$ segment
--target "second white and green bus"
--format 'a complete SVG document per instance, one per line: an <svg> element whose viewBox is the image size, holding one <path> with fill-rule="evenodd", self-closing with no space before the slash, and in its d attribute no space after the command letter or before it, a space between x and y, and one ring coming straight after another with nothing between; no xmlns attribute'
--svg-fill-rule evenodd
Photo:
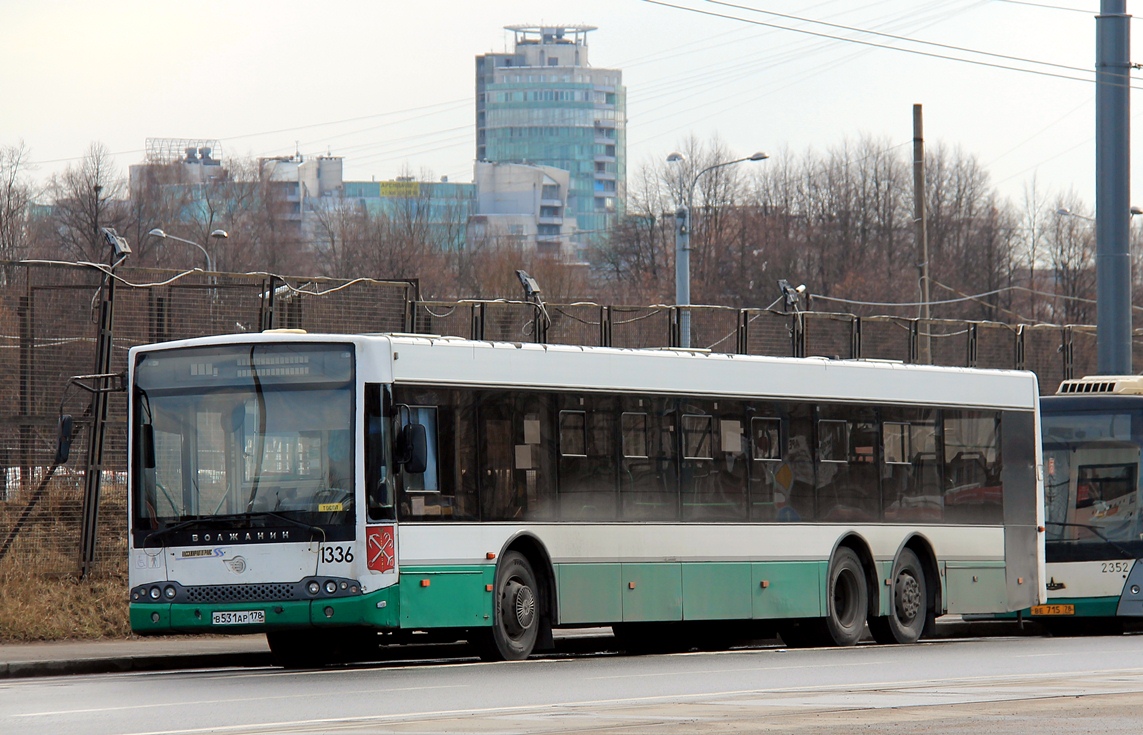
<svg viewBox="0 0 1143 735"><path fill-rule="evenodd" d="M1143 534L1141 469L1143 465L1143 376L1094 376L1063 381L1056 395L1041 398L1045 474L1047 604L1035 606L1027 611L1032 619L1057 634L1114 633L1143 627Z"/></svg>
<svg viewBox="0 0 1143 735"><path fill-rule="evenodd" d="M1033 374L857 361L758 357L675 350L636 350L486 342L413 335L328 335L269 332L197 339L132 348L129 363L130 621L137 634L266 633L273 653L286 665L370 657L380 644L426 639L470 640L486 659L520 659L553 646L552 629L611 625L625 647L674 649L726 643L732 635L780 634L788 645L853 645L867 628L878 642L913 643L943 614L1016 611L1045 601L1037 380Z"/></svg>

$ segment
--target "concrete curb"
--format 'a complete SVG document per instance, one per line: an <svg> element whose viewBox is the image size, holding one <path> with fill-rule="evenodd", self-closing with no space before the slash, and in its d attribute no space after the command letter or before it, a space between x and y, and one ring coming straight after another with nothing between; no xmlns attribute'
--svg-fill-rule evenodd
<svg viewBox="0 0 1143 735"><path fill-rule="evenodd" d="M273 665L269 652L262 653L235 652L231 653L201 653L148 655L142 654L123 656L110 655L103 657L25 661L5 663L0 661L0 679L85 674L96 674L207 668L258 667Z"/></svg>

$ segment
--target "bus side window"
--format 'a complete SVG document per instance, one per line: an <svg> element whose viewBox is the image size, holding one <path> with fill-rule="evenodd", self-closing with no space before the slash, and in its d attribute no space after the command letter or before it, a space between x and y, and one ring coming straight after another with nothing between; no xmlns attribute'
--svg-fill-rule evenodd
<svg viewBox="0 0 1143 735"><path fill-rule="evenodd" d="M629 520L679 520L679 496L674 401L668 398L631 397L623 399L625 408L620 417L620 451L619 482L622 518Z"/></svg>
<svg viewBox="0 0 1143 735"><path fill-rule="evenodd" d="M946 411L944 417L946 475L948 484L944 498L945 515L948 522L963 523L999 524L1003 522L1003 490L1000 477L1000 418L998 413L970 411Z"/></svg>
<svg viewBox="0 0 1143 735"><path fill-rule="evenodd" d="M792 481L792 473L784 461L784 456L780 417L754 416L749 419L751 465L749 479L750 516L752 520L769 521L777 520L777 496L784 496Z"/></svg>
<svg viewBox="0 0 1143 735"><path fill-rule="evenodd" d="M878 521L881 515L881 495L878 456L882 442L875 413L867 407L824 405L818 407L817 438L817 506L820 519L828 521Z"/></svg>
<svg viewBox="0 0 1143 735"><path fill-rule="evenodd" d="M788 436L785 463L791 472L786 492L775 493L776 517L779 522L796 522L816 519L817 515L815 486L816 482L816 469L812 451L814 425L811 406L805 404L790 404L788 408Z"/></svg>
<svg viewBox="0 0 1143 735"><path fill-rule="evenodd" d="M882 488L882 518L888 522L926 522L939 523L943 521L942 465L938 456L937 429L939 417L936 409L923 409L894 407L881 410L883 421L881 428L883 453L881 474Z"/></svg>
<svg viewBox="0 0 1143 735"><path fill-rule="evenodd" d="M559 425L559 460L558 464L560 517L565 520L613 520L616 516L616 468L614 438L616 405L611 397L570 395L560 398Z"/></svg>

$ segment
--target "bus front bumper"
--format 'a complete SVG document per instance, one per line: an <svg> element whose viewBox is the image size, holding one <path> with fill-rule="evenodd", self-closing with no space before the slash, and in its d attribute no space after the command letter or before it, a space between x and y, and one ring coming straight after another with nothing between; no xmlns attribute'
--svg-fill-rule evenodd
<svg viewBox="0 0 1143 735"><path fill-rule="evenodd" d="M157 635L187 633L246 634L278 629L314 627L367 627L379 629L390 629L399 627L398 589L395 585L364 595L326 599L267 602L196 604L132 602L129 609L130 624L133 632L140 635Z"/></svg>

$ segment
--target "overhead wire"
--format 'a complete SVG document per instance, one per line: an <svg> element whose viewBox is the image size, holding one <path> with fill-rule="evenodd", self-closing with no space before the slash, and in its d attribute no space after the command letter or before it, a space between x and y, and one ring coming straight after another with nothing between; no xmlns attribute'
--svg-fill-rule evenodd
<svg viewBox="0 0 1143 735"><path fill-rule="evenodd" d="M659 0L646 0L652 4L738 21L748 26L768 28L776 32L787 31L823 39L818 48L828 48L831 41L846 41L871 48L880 48L901 51L955 61L1081 81L1089 81L1065 75L1048 73L1041 70L1027 69L932 53L835 35L799 28L677 5ZM1090 73L1090 71L1051 62L1029 59L922 40L888 32L817 20L789 14L778 13L716 0L707 0L712 4L809 23L911 43L1033 64ZM464 98L411 108L331 121L266 131L229 136L224 140L238 140L260 136L278 134L338 125L421 111L435 111L426 113L423 117L450 113L459 107L471 104L471 98ZM724 69L717 78L720 83L713 85L715 89L729 85L755 72L759 63L771 66L784 62L787 58L797 56L793 51L777 55L763 55L760 61L752 64L749 60ZM670 94L677 99L679 87L677 77L650 84L645 88L653 91L652 95L640 100L656 99ZM382 125L313 139L304 145L315 146L352 135L358 135L387 126ZM768 90L745 101L734 95L734 103L718 111L719 113L738 108L788 87L797 82L793 82L780 88ZM686 53L697 53L711 47L707 42L715 42L734 33L734 31L704 39L693 41L676 48L699 47ZM382 143L363 143L341 148L345 151L368 150L374 146L384 149L392 147L392 139ZM705 89L710 89L711 76L696 72L685 80ZM394 160L401 157L399 153L379 149L372 157L388 156L385 160ZM702 109L710 114L710 103L701 103L686 109L684 113ZM644 64L668 54L675 55L668 49L649 56ZM415 155L422 152L423 146L412 146L404 155ZM80 160L83 156L32 163L49 163ZM443 129L433 134L442 134L446 131L455 131L471 127L465 126ZM461 147L466 142L457 138L453 144L445 147ZM666 106L658 106L641 114L653 114ZM126 155L140 152L136 150L114 153L110 155ZM660 138L680 128L653 136L649 140ZM1042 5L1037 3L1019 3L1014 0L1005 0L1016 4L1031 5ZM410 140L420 136L408 136L399 140ZM815 73L827 64L823 64L810 72ZM942 3L933 3L934 9L940 7ZM824 6L830 3L821 3L812 7ZM1073 8L1057 8L1082 12ZM470 142L472 136L465 136Z"/></svg>
<svg viewBox="0 0 1143 735"><path fill-rule="evenodd" d="M971 59L965 59L939 54L934 54L914 49L903 49L893 46L872 43L858 39L853 39L814 32L803 29L793 28L772 23L764 23L750 19L675 5L657 0L645 0L653 4L662 5L696 13L735 20L752 25L759 25L777 30L787 30L833 40L848 41L869 47L903 51L968 63L1035 74L1050 77L1078 81L1093 82L1093 79L1071 77L1067 75L1046 72L1036 69L1025 69ZM1042 64L1085 72L1090 71L1051 62L1045 62L1014 56L998 54L953 46L949 44L935 44L939 46L955 49L963 49L968 52L1000 57L1023 61L1035 64ZM696 105L693 109L703 109L708 116L718 115L753 102L768 95L789 87L797 82L792 83L778 89L771 89L749 100L743 100L724 108L712 112L707 104ZM1085 144L1080 143L1056 154L1049 158L1030 167L998 181L1000 183L1011 179L1037 167L1042 164L1060 157ZM1082 107L1081 104L1035 134L1026 138L1015 146L1009 148L1007 152L1011 152L1013 148L1021 146L1045 132ZM905 36L877 31L871 31L875 34L919 43L929 43ZM639 144L660 138L687 126L684 124L673 129L647 138ZM853 30L853 32L864 32L868 29L862 29L855 26L844 26L840 24L825 24ZM816 21L786 14L777 13L774 15L808 21L812 23ZM717 0L707 0L713 4L741 7ZM767 13L770 11L755 11Z"/></svg>
<svg viewBox="0 0 1143 735"><path fill-rule="evenodd" d="M970 59L917 49L906 48L855 38L850 38L807 29L788 26L690 7L659 0L643 0L643 2L693 13L767 27L839 41L933 58L993 68L1073 81L1094 83L1094 79L1089 79L1053 72L1019 67L976 59ZM1039 63L1028 58L1025 63ZM1126 85L1135 89L1134 85Z"/></svg>
<svg viewBox="0 0 1143 735"><path fill-rule="evenodd" d="M966 47L918 39L879 31L840 24L740 5L723 0L704 0L709 3L730 8L822 26L922 45L974 54L1011 61L1017 61L1073 71L1089 73L1094 70L1074 66L979 50Z"/></svg>
<svg viewBox="0 0 1143 735"><path fill-rule="evenodd" d="M685 111L703 109L705 116L720 115L803 83L805 79L811 78L824 69L832 68L839 63L849 61L867 53L871 53L873 49L860 49L838 59L831 59L809 70L805 70L791 78L782 86L769 88L759 94L744 100L737 100L734 104L711 111L709 102L698 101L695 106ZM902 21L899 25L914 25L918 22L922 23L915 29L922 30L966 10L970 7L948 9L944 3L935 3L934 8L939 5L941 12L928 17L910 17ZM644 138L640 144L663 137L686 127L689 123L684 122L670 130ZM807 42L806 46L812 46L812 52L834 47L827 41ZM805 58L804 49L791 49L788 55L792 58ZM661 108L652 108L653 112Z"/></svg>
<svg viewBox="0 0 1143 735"><path fill-rule="evenodd" d="M998 2L1056 10L1080 13L1090 16L1096 14L1092 11L1076 8L1047 4L1045 3L1033 2L1026 0L992 0Z"/></svg>
<svg viewBox="0 0 1143 735"><path fill-rule="evenodd" d="M680 89L700 88L706 90L715 81L732 75L736 79L743 75L738 70L753 71L791 61L805 59L807 55L831 48L832 44L824 40L806 39L802 46L794 46L776 54L768 50L746 57L739 63L728 66L723 62L716 61L706 65L689 67L688 74L666 76L660 81L641 85L638 94L629 96L630 100L638 101L666 96L677 97ZM892 15L882 16L886 24L895 19L901 25L923 24L917 28L924 28L931 24L926 17L914 13L904 20ZM743 41L760 41L771 35L777 35L780 31L768 29ZM955 9L950 13L947 8L942 8L941 17L946 18L959 13L961 9ZM711 68L721 70L713 75L708 72ZM660 93L647 95L648 91Z"/></svg>

